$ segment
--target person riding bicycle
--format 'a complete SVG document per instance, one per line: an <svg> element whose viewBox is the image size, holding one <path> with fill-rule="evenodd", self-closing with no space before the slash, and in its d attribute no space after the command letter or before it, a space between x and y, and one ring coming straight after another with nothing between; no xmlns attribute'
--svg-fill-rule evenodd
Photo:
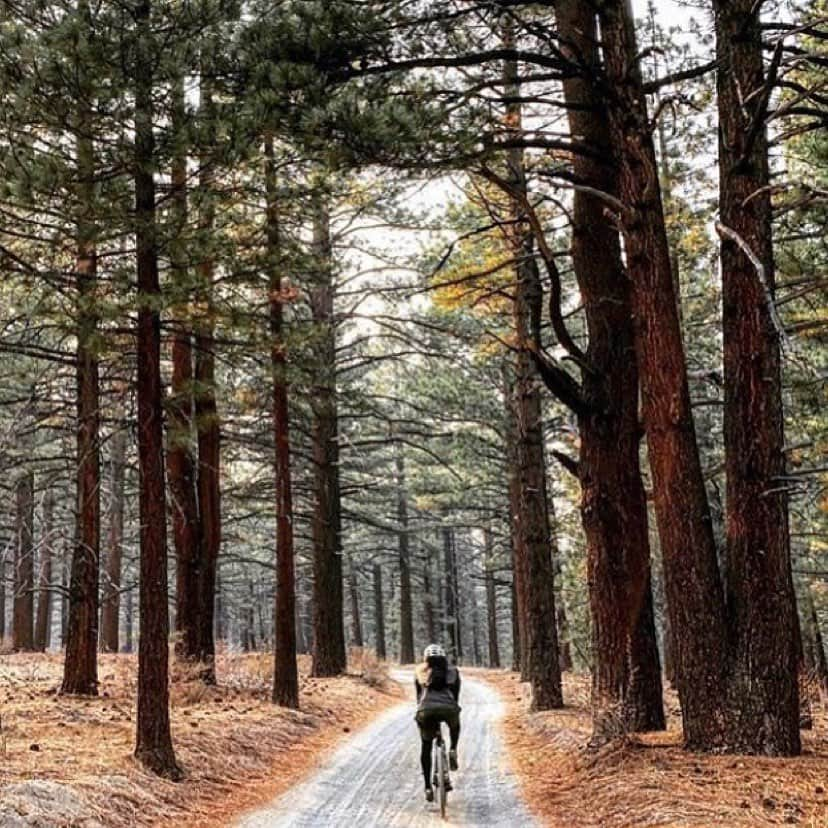
<svg viewBox="0 0 828 828"><path fill-rule="evenodd" d="M448 725L450 736L449 767L457 771L457 748L460 730L460 713L459 698L461 681L459 671L455 666L449 665L444 648L437 644L431 644L424 649L423 662L415 669L415 683L417 703L416 720L421 734L421 764L425 785L426 800L432 802L434 797L431 778L432 754L432 744L437 734L440 722L444 722Z"/></svg>

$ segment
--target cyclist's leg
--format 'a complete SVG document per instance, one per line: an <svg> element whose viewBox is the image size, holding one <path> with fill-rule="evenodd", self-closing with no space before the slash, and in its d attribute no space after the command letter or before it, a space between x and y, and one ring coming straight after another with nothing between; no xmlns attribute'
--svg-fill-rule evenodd
<svg viewBox="0 0 828 828"><path fill-rule="evenodd" d="M449 728L450 740L450 747L452 750L456 750L458 743L460 732L460 716L459 711L454 711L446 716L446 722Z"/></svg>
<svg viewBox="0 0 828 828"><path fill-rule="evenodd" d="M427 711L420 711L417 718L421 739L421 766L426 790L431 788L432 754L432 742L436 736L438 723L434 718L428 715Z"/></svg>

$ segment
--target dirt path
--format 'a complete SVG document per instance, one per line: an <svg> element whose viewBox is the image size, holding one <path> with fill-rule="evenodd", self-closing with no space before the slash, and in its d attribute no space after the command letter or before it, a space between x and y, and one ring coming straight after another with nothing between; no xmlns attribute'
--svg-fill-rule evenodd
<svg viewBox="0 0 828 828"><path fill-rule="evenodd" d="M313 777L276 800L265 809L248 815L236 824L241 828L331 828L359 826L425 826L442 824L437 806L425 803L419 763L419 740L413 718L413 700L388 711L334 753ZM515 780L507 765L504 748L495 724L504 711L497 691L480 682L468 678L463 685L461 700L463 709L460 745L460 769L454 776L455 790L449 796L448 821L453 825L528 827L536 824L519 799ZM407 687L412 678L400 671L394 676Z"/></svg>

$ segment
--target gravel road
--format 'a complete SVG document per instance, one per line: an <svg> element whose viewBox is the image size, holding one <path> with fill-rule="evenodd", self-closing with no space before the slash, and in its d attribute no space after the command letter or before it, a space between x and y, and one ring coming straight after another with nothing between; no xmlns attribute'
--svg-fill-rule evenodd
<svg viewBox="0 0 828 828"><path fill-rule="evenodd" d="M443 825L437 805L425 803L419 760L419 737L413 717L413 676L398 670L393 676L410 690L412 700L388 710L330 756L313 776L277 799L265 809L249 814L237 823L238 828L365 828L369 826L422 826ZM495 724L504 710L496 691L481 682L464 678L461 694L462 720L459 755L460 769L453 776L454 791L449 795L447 819L452 825L523 828L537 825L520 800L515 780L508 767L504 749Z"/></svg>

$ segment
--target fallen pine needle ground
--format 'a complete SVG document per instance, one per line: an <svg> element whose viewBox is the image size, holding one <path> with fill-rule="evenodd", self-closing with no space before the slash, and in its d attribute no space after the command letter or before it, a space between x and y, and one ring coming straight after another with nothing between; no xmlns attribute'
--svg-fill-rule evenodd
<svg viewBox="0 0 828 828"><path fill-rule="evenodd" d="M505 671L483 671L475 673L499 689L508 709L502 726L512 763L528 805L546 825L561 828L625 828L629 826L680 826L686 828L761 826L793 824L815 828L828 828L828 718L824 703L813 706L814 729L802 731L803 755L795 758L778 758L690 754L680 748L680 722L675 694L668 693L669 729L664 733L634 735L593 752L585 749L590 736L589 676L566 675L563 685L567 707L560 711L528 713L529 691L517 674Z"/></svg>
<svg viewBox="0 0 828 828"><path fill-rule="evenodd" d="M273 666L271 654L221 654L217 661L218 687L208 687L177 664L172 667L171 706L172 729L177 758L187 774L183 782L171 783L146 772L133 760L136 660L134 655L100 655L98 698L59 696L63 657L58 654L8 655L0 657L0 825L33 825L122 828L129 826L182 826L204 828L226 825L242 812L268 801L314 768L326 750L385 708L401 700L398 685L388 680L385 666L359 653L345 676L329 679L310 678L308 657L300 658L300 712L278 708L269 701Z"/></svg>

